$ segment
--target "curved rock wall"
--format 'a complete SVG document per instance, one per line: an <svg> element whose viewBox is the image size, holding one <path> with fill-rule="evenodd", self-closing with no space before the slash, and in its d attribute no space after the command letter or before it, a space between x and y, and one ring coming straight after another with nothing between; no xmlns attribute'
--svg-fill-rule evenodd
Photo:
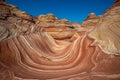
<svg viewBox="0 0 120 80"><path fill-rule="evenodd" d="M65 19L60 20L55 17L54 15L50 14L42 16L42 18L36 18L29 15L24 16L14 15L10 13L9 15L0 15L0 80L119 80L120 78L120 59L119 52L120 48L119 37L120 33L119 32L120 27L119 26L119 18L120 20L119 12L119 8L120 10L118 3L120 1L116 1L116 3L107 11L101 16L99 18L95 16L91 17L89 16L86 20L82 26L78 23L72 23L68 21ZM2 2L0 6L4 4L5 6L13 7L7 4ZM95 22L95 24L94 24L90 22ZM94 21L93 17L95 17Z"/></svg>

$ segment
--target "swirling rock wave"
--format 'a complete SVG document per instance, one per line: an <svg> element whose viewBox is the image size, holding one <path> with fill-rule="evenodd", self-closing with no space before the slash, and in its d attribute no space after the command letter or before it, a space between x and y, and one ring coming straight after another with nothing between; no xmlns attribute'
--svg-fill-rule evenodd
<svg viewBox="0 0 120 80"><path fill-rule="evenodd" d="M88 20L87 18L83 25L81 25L77 23L72 23L68 21L65 19L61 20L57 19L54 15L51 14L45 15L40 16L39 18L33 17L27 14L24 15L23 13L14 12L15 16L11 13L3 15L5 13L0 13L0 68L0 80L119 80L120 78L120 67L119 47L119 24L119 7L120 5L118 5L119 1L115 1L117 2L107 11L101 16L98 17L94 16L91 18L90 16ZM12 4L11 6L7 4L2 1L0 5L8 6L10 7L6 9L11 11ZM95 24L91 25L91 21L92 19ZM113 33L111 33L110 29L113 30ZM4 6L3 12L4 11L6 11ZM106 37L104 36L108 36L109 33L110 37ZM104 43L100 43L101 41L106 42ZM93 17L97 17L94 20L93 19ZM113 49L113 43L115 47ZM112 15L113 18L109 17ZM109 25L111 25L111 26L109 29ZM107 22L111 21L111 23ZM102 35L100 36L97 35ZM110 49L108 48L111 47Z"/></svg>

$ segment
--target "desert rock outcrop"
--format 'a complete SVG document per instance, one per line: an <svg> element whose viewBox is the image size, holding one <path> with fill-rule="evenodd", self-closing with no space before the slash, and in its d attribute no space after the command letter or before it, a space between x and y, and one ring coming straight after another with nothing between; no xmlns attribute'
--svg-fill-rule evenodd
<svg viewBox="0 0 120 80"><path fill-rule="evenodd" d="M115 4L102 15L98 17L94 14L90 14L87 18L83 24L69 22L68 20L64 19L59 19L52 14L42 15L38 17L34 17L28 14L21 11L16 7L5 3L4 0L1 0L0 5L0 10L2 10L2 12L0 12L0 80L120 80L120 52L119 54L120 48L119 38L120 34L120 4L119 6L120 1L118 0L115 3Z"/></svg>

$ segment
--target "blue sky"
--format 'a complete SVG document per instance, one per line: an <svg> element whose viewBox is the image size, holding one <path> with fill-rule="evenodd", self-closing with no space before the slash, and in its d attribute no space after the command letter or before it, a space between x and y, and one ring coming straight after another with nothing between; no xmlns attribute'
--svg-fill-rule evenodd
<svg viewBox="0 0 120 80"><path fill-rule="evenodd" d="M29 14L30 14L34 16L39 16L41 14L53 13L55 16L61 19L61 18L65 18L72 22L78 22L82 23L82 21L86 18L88 14L92 12L93 14L93 12L97 14L95 15L102 15L105 11L107 9L113 4L114 0L6 0L7 3L12 4L18 7L19 7L19 9L28 13Z"/></svg>

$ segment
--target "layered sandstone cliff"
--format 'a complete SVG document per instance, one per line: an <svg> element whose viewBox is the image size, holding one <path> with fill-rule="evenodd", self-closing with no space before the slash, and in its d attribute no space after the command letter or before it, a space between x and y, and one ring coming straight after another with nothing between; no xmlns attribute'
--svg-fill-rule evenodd
<svg viewBox="0 0 120 80"><path fill-rule="evenodd" d="M75 29L74 25L71 25L73 24L66 19L59 19L52 14L48 14L46 15L41 15L39 16L37 22L36 20L36 24L41 28L41 31L44 31L49 33L53 38L58 39L67 39L71 37L72 37L72 36L75 32L76 29Z"/></svg>
<svg viewBox="0 0 120 80"><path fill-rule="evenodd" d="M102 15L97 17L94 13L90 14L81 25L78 23L72 23L65 19L59 19L52 14L42 15L38 17L34 17L26 13L21 11L16 7L8 4L3 1L5 0L1 0L0 3L0 11L1 9L0 16L0 80L120 80L120 55L119 57L120 51L120 45L119 41L120 31L119 33L120 25L120 1L116 0L116 1L113 6L109 9Z"/></svg>
<svg viewBox="0 0 120 80"><path fill-rule="evenodd" d="M95 39L94 44L95 44L99 45L102 49L108 53L111 53L109 54L113 53L120 54L120 42L119 44L120 36L120 31L119 33L120 29L120 1L118 0L117 0L115 4L109 9L101 16L100 15L99 22L95 25L95 29L92 31L91 32L89 35L91 38Z"/></svg>

